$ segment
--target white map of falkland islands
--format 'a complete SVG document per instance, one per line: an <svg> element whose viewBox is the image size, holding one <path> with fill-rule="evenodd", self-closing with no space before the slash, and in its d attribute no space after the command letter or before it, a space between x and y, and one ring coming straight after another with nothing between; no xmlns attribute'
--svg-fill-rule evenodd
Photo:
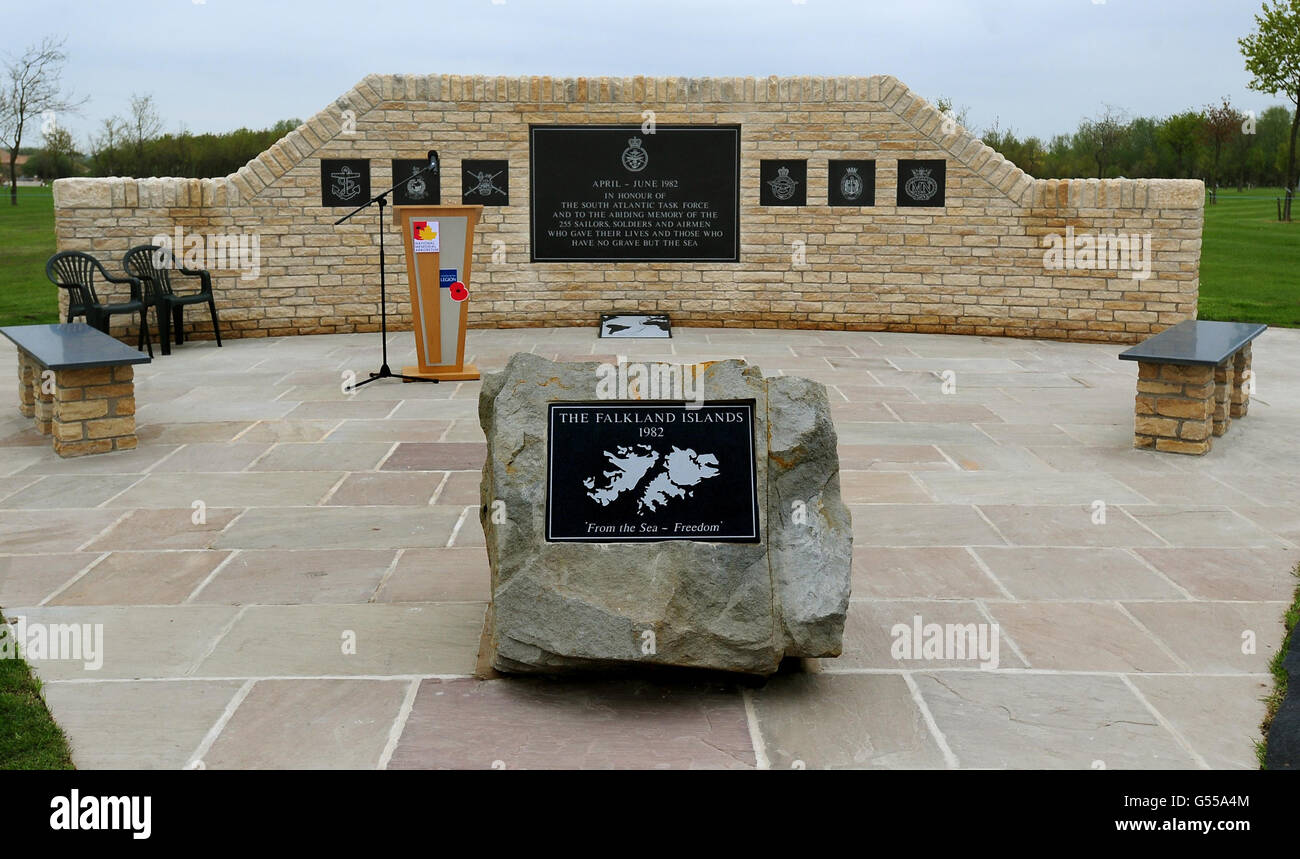
<svg viewBox="0 0 1300 859"><path fill-rule="evenodd" d="M671 498L685 498L695 494L688 487L696 486L703 480L717 476L719 472L717 457L710 453L699 454L691 448L683 449L671 444L671 451L664 455L647 444L637 444L632 446L616 446L615 452L603 451L612 469L602 472L608 484L597 489L595 476L583 479L588 496L605 507L627 492L634 492L650 472L658 465L660 469L647 483L637 499L637 513L644 516L647 511L654 512L667 505Z"/></svg>

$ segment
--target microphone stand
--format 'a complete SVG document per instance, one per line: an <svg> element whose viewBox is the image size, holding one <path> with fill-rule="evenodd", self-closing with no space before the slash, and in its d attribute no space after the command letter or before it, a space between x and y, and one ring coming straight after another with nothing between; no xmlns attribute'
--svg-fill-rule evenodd
<svg viewBox="0 0 1300 859"><path fill-rule="evenodd" d="M439 383L438 379L409 376L392 372L389 365L387 351L386 274L384 236L385 226L384 211L387 204L387 195L403 184L437 169L437 162L432 158L429 164L419 171L402 179L387 189L334 222L336 226L345 222L360 212L375 204L379 206L379 244L381 295L381 323L382 355L381 366L378 371L369 373L367 379L354 383L352 387L354 391L365 385L380 379L393 378L411 382L428 382Z"/></svg>

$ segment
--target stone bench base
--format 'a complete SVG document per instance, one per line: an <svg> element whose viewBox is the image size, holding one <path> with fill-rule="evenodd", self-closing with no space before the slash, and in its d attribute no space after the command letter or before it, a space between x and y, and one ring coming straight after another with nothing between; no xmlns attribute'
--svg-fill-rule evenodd
<svg viewBox="0 0 1300 859"><path fill-rule="evenodd" d="M53 436L53 448L62 458L136 448L135 423L134 368L129 364L79 369L48 370L31 354L20 348L18 352L19 394L19 409L22 414L34 418L39 433Z"/></svg>
<svg viewBox="0 0 1300 859"><path fill-rule="evenodd" d="M1247 343L1218 365L1185 365L1140 361L1137 386L1134 447L1202 456L1212 449L1213 437L1225 435L1234 418L1244 417L1248 413L1251 365L1251 344Z"/></svg>

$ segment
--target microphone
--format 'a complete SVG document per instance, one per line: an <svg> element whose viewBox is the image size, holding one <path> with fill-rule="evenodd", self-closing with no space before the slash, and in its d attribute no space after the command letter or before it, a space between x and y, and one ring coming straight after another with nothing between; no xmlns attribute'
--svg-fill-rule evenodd
<svg viewBox="0 0 1300 859"><path fill-rule="evenodd" d="M433 173L439 172L439 162L438 155L436 150L429 150L427 154L429 163L428 169Z"/></svg>

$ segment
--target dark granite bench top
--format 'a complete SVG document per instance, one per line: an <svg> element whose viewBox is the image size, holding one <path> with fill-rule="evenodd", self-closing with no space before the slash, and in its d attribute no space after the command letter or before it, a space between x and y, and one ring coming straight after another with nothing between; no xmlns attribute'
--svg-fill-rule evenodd
<svg viewBox="0 0 1300 859"><path fill-rule="evenodd" d="M1265 324L1187 320L1177 324L1118 355L1121 360L1188 365L1217 365L1267 329Z"/></svg>
<svg viewBox="0 0 1300 859"><path fill-rule="evenodd" d="M34 356L39 363L51 370L88 368L119 365L148 363L151 359L146 355L83 323L54 324L0 327L0 332L17 346Z"/></svg>

